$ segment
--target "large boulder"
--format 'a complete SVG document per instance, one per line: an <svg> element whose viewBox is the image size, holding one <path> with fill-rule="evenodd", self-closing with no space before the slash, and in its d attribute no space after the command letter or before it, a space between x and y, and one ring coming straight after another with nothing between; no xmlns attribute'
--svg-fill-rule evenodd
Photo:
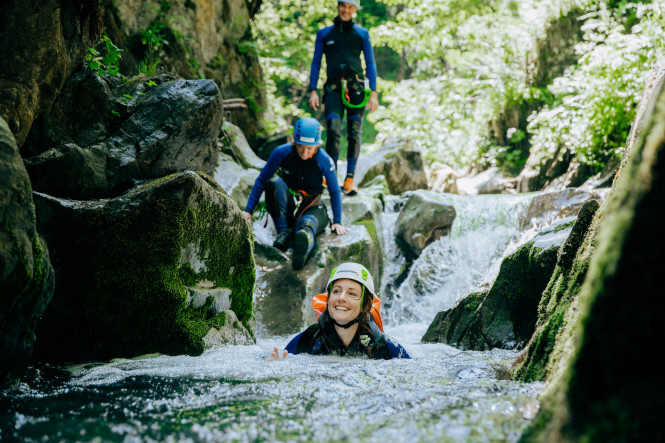
<svg viewBox="0 0 665 443"><path fill-rule="evenodd" d="M206 78L215 81L226 99L235 98L245 99L248 105L245 109L232 111L229 119L243 130L252 146L257 146L263 138L263 115L266 104L266 98L262 86L262 74L251 30L251 18L258 10L260 3L241 0L171 0L167 2L155 0L142 1L108 0L103 3L104 30L117 45L126 50L120 63L121 73L131 75L136 73L140 64L158 58L159 67L188 79ZM159 50L150 54L146 44L141 43L146 34L161 42Z"/></svg>
<svg viewBox="0 0 665 443"><path fill-rule="evenodd" d="M511 349L522 349L534 332L537 316L537 309L542 293L550 279L556 263L559 250L573 230L575 218L568 218L559 221L538 233L534 238L522 245L513 253L505 258L501 264L499 273L490 290L485 293L472 294L471 298L457 304L451 308L438 314L423 337L423 341L447 343L464 349L485 350L496 348Z"/></svg>
<svg viewBox="0 0 665 443"><path fill-rule="evenodd" d="M87 50L95 44L102 32L101 7L99 0L36 0L27 5L23 2L15 1L3 2L0 18L0 89L0 115L6 119L19 147L23 145L34 119L51 106L66 80L85 57Z"/></svg>
<svg viewBox="0 0 665 443"><path fill-rule="evenodd" d="M380 150L373 153L361 156L355 172L355 181L360 187L372 181L376 177L380 175L384 176L391 193L397 195L410 190L427 189L427 178L420 149L414 142L397 140L384 143Z"/></svg>
<svg viewBox="0 0 665 443"><path fill-rule="evenodd" d="M406 201L399 214L397 221L396 243L408 258L413 259L417 258L425 247L442 237L449 234L456 215L456 211L450 197L431 191L415 191L404 194Z"/></svg>
<svg viewBox="0 0 665 443"><path fill-rule="evenodd" d="M31 356L35 340L35 325L51 299L54 286L54 271L49 261L46 245L37 233L34 207L30 180L22 162L17 145L7 123L0 116L0 335L2 339L0 343L0 387L20 376Z"/></svg>
<svg viewBox="0 0 665 443"><path fill-rule="evenodd" d="M26 145L31 152L38 150L32 146L58 145L25 160L35 190L57 197L83 199L106 197L119 194L134 185L137 180L153 179L184 170L200 170L212 174L216 162L217 138L223 117L221 95L215 83L209 80L178 80L165 75L149 79L139 77L111 88L94 73L85 69L67 84L66 93L55 102L54 113L46 114L34 128ZM95 117L78 118L79 97L85 103L97 103Z"/></svg>
<svg viewBox="0 0 665 443"><path fill-rule="evenodd" d="M130 357L152 352L198 355L205 349L204 338L212 328L219 329L227 316L224 312L230 309L247 328L252 317L252 291L255 275L251 232L238 207L214 182L193 172L185 172L162 178L137 188L123 196L108 200L76 201L59 199L35 192L39 229L51 244L52 261L58 282L53 300L39 325L35 356L39 360L57 362Z"/></svg>

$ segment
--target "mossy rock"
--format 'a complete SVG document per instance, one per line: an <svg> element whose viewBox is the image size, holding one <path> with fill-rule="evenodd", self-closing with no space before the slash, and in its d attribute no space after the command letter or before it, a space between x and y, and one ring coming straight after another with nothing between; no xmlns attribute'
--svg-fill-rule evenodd
<svg viewBox="0 0 665 443"><path fill-rule="evenodd" d="M473 350L487 350L495 348L510 349L522 349L534 333L537 317L537 309L542 293L551 277L559 251L571 232L574 218L568 218L560 221L542 230L534 238L522 245L513 253L503 259L496 279L487 293L475 293L468 296L470 300L461 301L454 307L438 315L430 326L423 340L442 342Z"/></svg>
<svg viewBox="0 0 665 443"><path fill-rule="evenodd" d="M35 340L35 325L52 298L54 287L54 274L44 240L37 234L31 184L13 135L4 119L0 117L0 329L0 356L0 388L20 377L31 357Z"/></svg>
<svg viewBox="0 0 665 443"><path fill-rule="evenodd" d="M620 168L611 194L600 209L584 242L577 255L575 263L582 263L588 256L588 269L579 290L568 293L571 303L565 314L565 321L557 336L552 353L558 358L548 374L547 383L538 414L521 439L526 442L561 441L661 441L665 439L662 416L665 405L662 394L664 387L660 351L662 344L662 321L665 304L663 295L662 264L665 260L665 232L662 227L662 203L665 198L665 87L662 81L654 92L637 142Z"/></svg>
<svg viewBox="0 0 665 443"><path fill-rule="evenodd" d="M98 201L73 201L57 199L43 194L35 194L39 226L48 240L53 242L52 252L57 284L53 302L39 326L35 356L41 360L57 362L130 357L150 353L198 355L204 350L203 338L217 322L214 296L201 303L192 303L191 287L202 286L230 289L230 308L247 327L253 315L252 291L255 281L253 250L253 235L237 206L212 179L193 172L184 172L153 181L117 198Z"/></svg>

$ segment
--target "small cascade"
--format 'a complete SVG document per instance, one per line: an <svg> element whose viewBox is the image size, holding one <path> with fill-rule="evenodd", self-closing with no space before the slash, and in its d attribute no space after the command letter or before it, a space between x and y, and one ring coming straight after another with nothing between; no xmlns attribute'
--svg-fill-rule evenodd
<svg viewBox="0 0 665 443"><path fill-rule="evenodd" d="M460 298L489 286L497 276L502 258L530 239L540 229L561 217L575 215L581 204L589 198L603 198L604 194L589 193L573 190L553 192L506 195L450 196L457 214L450 233L425 248L421 254L405 272L406 260L395 242L396 223L400 207L403 203L398 196L386 201L386 211L383 215L383 240L385 245L387 262L382 277L383 286L380 293L384 295L384 320L396 336L410 336L417 342L437 313L450 307Z"/></svg>

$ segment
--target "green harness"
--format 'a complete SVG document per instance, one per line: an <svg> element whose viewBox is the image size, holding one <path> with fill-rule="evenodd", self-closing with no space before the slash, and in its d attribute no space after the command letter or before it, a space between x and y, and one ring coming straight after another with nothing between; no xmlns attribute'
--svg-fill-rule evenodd
<svg viewBox="0 0 665 443"><path fill-rule="evenodd" d="M347 87L347 81L343 77L341 81L342 95L341 93L343 103L346 107L351 108L360 108L365 107L369 100L371 95L371 89L364 89L364 97L363 101L359 104L353 105L355 104L350 103L349 93Z"/></svg>

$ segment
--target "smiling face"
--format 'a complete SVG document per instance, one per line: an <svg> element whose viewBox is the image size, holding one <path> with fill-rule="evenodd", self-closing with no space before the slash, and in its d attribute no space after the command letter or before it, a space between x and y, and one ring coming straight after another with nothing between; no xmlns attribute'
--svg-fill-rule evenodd
<svg viewBox="0 0 665 443"><path fill-rule="evenodd" d="M307 145L296 144L296 150L299 156L302 160L306 160L312 158L315 153L316 153L317 146L313 146Z"/></svg>
<svg viewBox="0 0 665 443"><path fill-rule="evenodd" d="M361 301L362 289L359 283L349 279L340 279L333 282L331 291L328 300L328 311L330 316L338 323L344 325L356 319L360 313L361 307Z"/></svg>
<svg viewBox="0 0 665 443"><path fill-rule="evenodd" d="M357 11L357 7L351 4L343 2L339 2L338 5L338 13L342 21L348 21L352 19Z"/></svg>

